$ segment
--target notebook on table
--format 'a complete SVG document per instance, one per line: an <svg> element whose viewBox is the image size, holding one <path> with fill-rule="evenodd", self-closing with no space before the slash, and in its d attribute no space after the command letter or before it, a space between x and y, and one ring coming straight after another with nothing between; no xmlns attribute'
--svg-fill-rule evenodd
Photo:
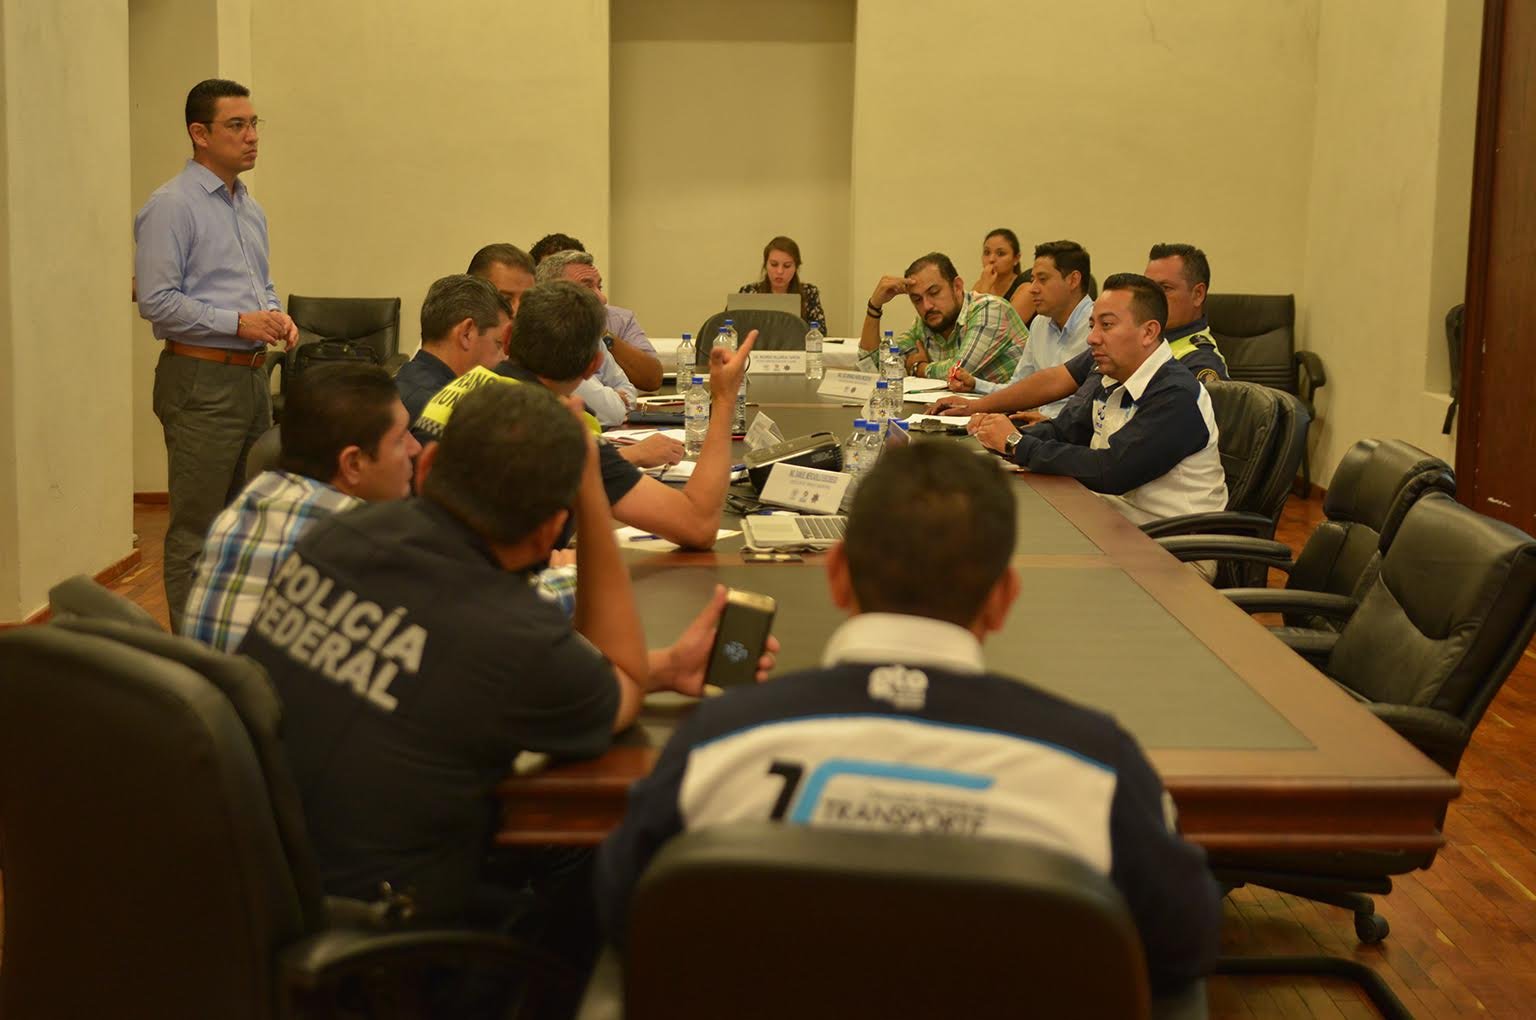
<svg viewBox="0 0 1536 1020"><path fill-rule="evenodd" d="M750 515L741 519L745 543L749 548L764 549L827 549L837 544L844 536L847 517L838 515L773 514L769 515Z"/></svg>

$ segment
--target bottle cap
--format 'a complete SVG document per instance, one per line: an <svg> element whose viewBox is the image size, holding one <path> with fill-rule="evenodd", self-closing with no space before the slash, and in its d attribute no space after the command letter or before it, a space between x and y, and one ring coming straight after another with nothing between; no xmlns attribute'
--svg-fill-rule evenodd
<svg viewBox="0 0 1536 1020"><path fill-rule="evenodd" d="M724 325L720 327L718 331L720 334L724 334L728 331L728 327Z"/></svg>
<svg viewBox="0 0 1536 1020"><path fill-rule="evenodd" d="M866 419L862 418L856 418L854 422L854 427L857 429L863 429L866 425Z"/></svg>
<svg viewBox="0 0 1536 1020"><path fill-rule="evenodd" d="M812 320L810 324L812 328L820 330L821 326L821 322L818 320Z"/></svg>
<svg viewBox="0 0 1536 1020"><path fill-rule="evenodd" d="M702 375L692 375L692 383L697 385L702 384L704 380Z"/></svg>
<svg viewBox="0 0 1536 1020"><path fill-rule="evenodd" d="M877 390L885 389L889 388L888 380L882 378L877 381L876 386Z"/></svg>
<svg viewBox="0 0 1536 1020"><path fill-rule="evenodd" d="M681 340L685 342L691 340L692 336L690 333L685 332L681 334Z"/></svg>

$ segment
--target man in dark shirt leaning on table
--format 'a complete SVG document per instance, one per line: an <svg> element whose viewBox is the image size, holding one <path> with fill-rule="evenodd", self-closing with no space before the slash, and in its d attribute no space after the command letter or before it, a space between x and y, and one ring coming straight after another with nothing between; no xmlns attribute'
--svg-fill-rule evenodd
<svg viewBox="0 0 1536 1020"><path fill-rule="evenodd" d="M985 667L981 639L1003 626L1020 584L1009 562L1015 545L1015 507L1009 481L994 463L954 445L927 442L887 453L857 491L844 542L828 556L832 600L851 615L827 642L822 666L703 702L672 736L651 775L633 787L625 820L600 849L596 890L608 939L622 946L630 897L641 874L665 841L682 830L753 820L894 832L942 831L1043 845L1075 856L1110 877L1125 898L1142 940L1153 986L1168 992L1208 972L1216 952L1220 900L1201 850L1179 839L1170 801L1136 741L1111 719ZM912 548L906 536L941 532L950 538ZM941 574L952 580L941 589L926 581Z"/></svg>
<svg viewBox="0 0 1536 1020"><path fill-rule="evenodd" d="M373 899L384 882L408 895L423 922L504 926L514 918L522 883L564 877L540 915L580 925L587 882L570 852L508 854L490 849L497 815L492 791L524 749L575 758L601 754L613 733L632 724L647 691L670 690L697 695L725 595L722 587L673 645L649 652L601 483L596 440L561 401L540 386L487 386L465 395L438 442L422 454L420 497L367 505L314 524L275 573L240 650L265 666L285 706L284 740L327 893ZM529 577L544 564L569 515L576 519L579 583L574 621L535 593Z"/></svg>

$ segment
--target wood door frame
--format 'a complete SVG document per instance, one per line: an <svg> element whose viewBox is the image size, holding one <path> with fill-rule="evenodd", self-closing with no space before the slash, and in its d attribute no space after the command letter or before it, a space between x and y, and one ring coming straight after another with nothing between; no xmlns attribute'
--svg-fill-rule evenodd
<svg viewBox="0 0 1536 1020"><path fill-rule="evenodd" d="M1457 496L1462 503L1476 510L1474 491L1478 488L1477 455L1481 424L1483 348L1487 298L1486 287L1492 240L1492 213L1502 70L1505 0L1484 0L1484 9L1476 121L1462 358L1461 363L1455 467L1459 482Z"/></svg>

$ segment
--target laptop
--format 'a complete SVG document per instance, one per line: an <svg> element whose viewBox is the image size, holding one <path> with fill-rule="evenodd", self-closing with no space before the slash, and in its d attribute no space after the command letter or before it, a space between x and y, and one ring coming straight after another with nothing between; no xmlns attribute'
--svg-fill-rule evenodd
<svg viewBox="0 0 1536 1020"><path fill-rule="evenodd" d="M769 515L749 515L742 518L745 545L755 549L814 550L829 549L843 539L847 517L835 515L773 514Z"/></svg>
<svg viewBox="0 0 1536 1020"><path fill-rule="evenodd" d="M727 295L725 308L727 312L747 310L761 310L786 312L798 318L801 312L801 295L793 293L784 294L758 293L732 293Z"/></svg>

